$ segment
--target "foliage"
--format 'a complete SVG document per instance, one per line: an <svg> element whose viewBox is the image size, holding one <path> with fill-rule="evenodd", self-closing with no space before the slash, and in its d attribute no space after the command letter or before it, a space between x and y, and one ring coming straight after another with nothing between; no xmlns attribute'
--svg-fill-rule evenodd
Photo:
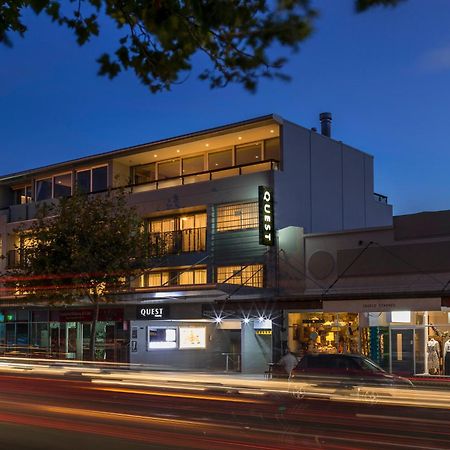
<svg viewBox="0 0 450 450"><path fill-rule="evenodd" d="M132 70L144 85L154 92L168 89L192 71L194 54L202 53L209 59L211 66L200 72L199 78L208 81L211 87L222 87L231 82L241 83L248 91L255 91L259 77L290 79L280 70L286 62L285 58L269 56L275 45L294 51L298 50L299 44L312 33L314 19L319 14L311 5L311 0L96 0L70 0L69 5L65 2L56 0L7 0L0 3L0 42L12 45L8 33L17 33L22 36L28 30L23 20L23 13L30 8L37 14L46 14L52 21L73 31L79 45L83 45L99 35L105 21L112 21L120 34L114 54L104 53L98 59L99 73L112 79L122 71ZM356 11L363 11L374 5L394 5L403 0L355 0Z"/></svg>
<svg viewBox="0 0 450 450"><path fill-rule="evenodd" d="M95 195L75 195L68 198L62 198L56 205L49 207L43 206L38 209L37 218L29 228L17 230L19 242L17 250L22 257L19 268L9 272L3 279L4 285L29 301L42 301L69 304L75 301L91 301L94 311L91 327L90 348L90 358L95 359L95 333L100 303L113 301L113 295L127 290L130 277L140 274L147 265L148 236L144 233L140 219L135 210L127 206L124 192L109 192Z"/></svg>
<svg viewBox="0 0 450 450"><path fill-rule="evenodd" d="M86 298L94 302L107 298L107 294L127 289L129 276L137 273L146 266L146 237L142 231L140 219L136 212L126 205L126 199L123 192L92 195L77 195L61 199L54 207L43 206L38 209L37 218L30 228L17 230L17 234L20 243L17 251L22 252L22 263L14 278L15 286L20 290L26 291L28 296L50 300L55 299L69 302Z"/></svg>

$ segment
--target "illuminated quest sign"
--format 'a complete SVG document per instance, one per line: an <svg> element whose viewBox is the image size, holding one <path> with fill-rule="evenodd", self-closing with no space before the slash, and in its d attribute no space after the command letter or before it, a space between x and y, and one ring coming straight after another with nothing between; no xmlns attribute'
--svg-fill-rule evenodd
<svg viewBox="0 0 450 450"><path fill-rule="evenodd" d="M271 187L263 186L258 186L259 220L259 243L262 245L271 246L275 245L275 241L274 210L274 206L273 191Z"/></svg>
<svg viewBox="0 0 450 450"><path fill-rule="evenodd" d="M167 305L163 306L157 305L159 306L138 306L137 311L136 318L143 320L150 320L165 319L169 317L169 308Z"/></svg>

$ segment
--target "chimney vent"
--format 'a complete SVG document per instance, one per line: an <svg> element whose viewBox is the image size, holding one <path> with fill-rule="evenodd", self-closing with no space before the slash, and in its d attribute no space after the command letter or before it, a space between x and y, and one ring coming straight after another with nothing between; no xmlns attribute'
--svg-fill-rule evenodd
<svg viewBox="0 0 450 450"><path fill-rule="evenodd" d="M329 112L320 113L321 130L321 134L328 137L331 137L331 128L332 114Z"/></svg>

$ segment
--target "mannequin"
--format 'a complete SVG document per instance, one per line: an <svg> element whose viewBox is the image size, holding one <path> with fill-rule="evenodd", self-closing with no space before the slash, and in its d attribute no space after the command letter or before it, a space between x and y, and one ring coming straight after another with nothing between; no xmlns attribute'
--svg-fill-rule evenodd
<svg viewBox="0 0 450 450"><path fill-rule="evenodd" d="M445 375L450 375L450 339L449 339L445 342L444 349L444 371Z"/></svg>
<svg viewBox="0 0 450 450"><path fill-rule="evenodd" d="M440 356L439 342L432 337L430 337L427 345L428 353L428 368L430 374L439 374L440 370L439 358Z"/></svg>

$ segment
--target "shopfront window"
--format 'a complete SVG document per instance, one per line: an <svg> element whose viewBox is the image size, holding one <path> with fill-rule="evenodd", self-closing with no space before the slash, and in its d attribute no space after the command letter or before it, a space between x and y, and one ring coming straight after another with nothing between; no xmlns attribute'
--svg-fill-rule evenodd
<svg viewBox="0 0 450 450"><path fill-rule="evenodd" d="M173 349L177 348L177 328L168 328L150 327L150 325L147 329L148 341L148 350L169 349Z"/></svg>
<svg viewBox="0 0 450 450"><path fill-rule="evenodd" d="M288 347L300 356L306 353L359 353L359 326L357 313L335 313L313 312L306 312L304 313L289 313L288 319L289 323Z"/></svg>

